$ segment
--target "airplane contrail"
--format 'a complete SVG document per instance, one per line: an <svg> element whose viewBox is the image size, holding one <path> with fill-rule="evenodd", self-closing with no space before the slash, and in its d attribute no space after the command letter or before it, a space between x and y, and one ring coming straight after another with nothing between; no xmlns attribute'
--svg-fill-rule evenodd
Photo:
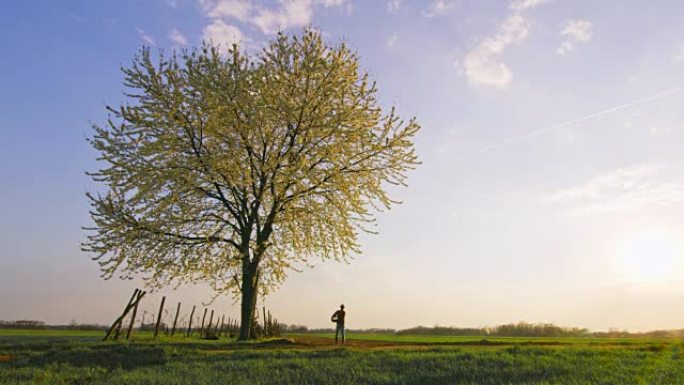
<svg viewBox="0 0 684 385"><path fill-rule="evenodd" d="M601 110L584 116L553 125L549 127L532 131L518 136L508 138L492 144L487 145L473 151L465 155L474 155L517 142L566 127L595 118L599 116L635 106L667 96L684 90L684 86L680 86L660 93L643 98L620 105Z"/></svg>

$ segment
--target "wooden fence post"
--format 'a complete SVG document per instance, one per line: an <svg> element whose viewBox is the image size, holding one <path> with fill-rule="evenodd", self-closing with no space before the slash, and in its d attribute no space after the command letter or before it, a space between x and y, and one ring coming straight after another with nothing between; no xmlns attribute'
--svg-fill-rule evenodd
<svg viewBox="0 0 684 385"><path fill-rule="evenodd" d="M134 292L125 308L122 314L116 319L107 332L103 340L104 341L108 339L113 331L117 328L120 329L121 325L122 322L125 317L130 309L133 302L139 290L140 289L135 289ZM118 333L117 331L117 335L118 337Z"/></svg>
<svg viewBox="0 0 684 385"><path fill-rule="evenodd" d="M214 310L211 310L211 312L208 326L206 330L207 330L207 333L205 334L210 334L212 330L212 326L214 313Z"/></svg>
<svg viewBox="0 0 684 385"><path fill-rule="evenodd" d="M205 317L206 317L207 312L207 308L205 308L204 313L202 319L200 335L200 338L202 338L204 334Z"/></svg>
<svg viewBox="0 0 684 385"><path fill-rule="evenodd" d="M174 319L173 326L171 332L171 336L173 336L175 332L178 318L181 307L181 302L179 302L177 307L177 311Z"/></svg>
<svg viewBox="0 0 684 385"><path fill-rule="evenodd" d="M188 326L187 331L186 337L189 337L191 333L192 321L196 306L194 304L191 312Z"/></svg>
<svg viewBox="0 0 684 385"><path fill-rule="evenodd" d="M163 296L161 302L157 319L156 323L154 337L152 338L156 339L157 335L158 335L159 327L163 311L165 300L165 296Z"/></svg>
<svg viewBox="0 0 684 385"><path fill-rule="evenodd" d="M128 340L129 339L133 329L134 323L137 313L139 303L142 298L146 293L147 292L142 291L138 291L137 296L133 310L130 323L127 332L126 336L126 340Z"/></svg>

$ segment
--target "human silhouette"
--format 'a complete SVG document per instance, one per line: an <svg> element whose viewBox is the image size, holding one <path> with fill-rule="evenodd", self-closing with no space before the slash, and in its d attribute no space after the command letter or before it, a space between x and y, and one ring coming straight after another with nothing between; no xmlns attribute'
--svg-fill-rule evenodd
<svg viewBox="0 0 684 385"><path fill-rule="evenodd" d="M339 310L335 311L331 318L331 321L336 323L335 344L339 343L338 342L338 336L341 336L341 343L344 344L345 340L345 317L346 313L344 309L345 307L342 303Z"/></svg>

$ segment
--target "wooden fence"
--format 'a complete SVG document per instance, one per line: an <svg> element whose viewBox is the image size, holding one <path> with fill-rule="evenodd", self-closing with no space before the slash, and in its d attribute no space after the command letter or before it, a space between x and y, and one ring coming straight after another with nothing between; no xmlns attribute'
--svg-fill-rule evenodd
<svg viewBox="0 0 684 385"><path fill-rule="evenodd" d="M238 319L227 317L214 309L205 307L201 317L195 317L197 306L193 305L189 313L183 314L184 309L181 302L177 303L174 313L170 313L166 307L166 297L162 296L156 316L152 313L148 323L146 310L141 315L138 311L141 301L147 292L136 289L124 308L123 312L117 317L108 330L103 340L118 340L119 338L130 339L134 330L143 331L153 331L153 338L157 339L159 335L176 338L180 337L189 338L193 337L205 339L235 338L239 333L240 324ZM253 336L258 338L271 337L279 337L281 333L281 326L275 317L264 307L260 309L256 309L253 321ZM128 325L124 336L121 332L122 325ZM140 318L136 317L140 314Z"/></svg>

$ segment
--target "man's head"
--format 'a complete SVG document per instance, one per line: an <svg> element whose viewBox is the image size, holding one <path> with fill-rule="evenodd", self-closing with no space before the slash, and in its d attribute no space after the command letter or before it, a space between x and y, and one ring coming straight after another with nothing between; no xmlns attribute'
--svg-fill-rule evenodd
<svg viewBox="0 0 684 385"><path fill-rule="evenodd" d="M344 310L345 307L344 304L341 304L340 307L340 309Z"/></svg>

